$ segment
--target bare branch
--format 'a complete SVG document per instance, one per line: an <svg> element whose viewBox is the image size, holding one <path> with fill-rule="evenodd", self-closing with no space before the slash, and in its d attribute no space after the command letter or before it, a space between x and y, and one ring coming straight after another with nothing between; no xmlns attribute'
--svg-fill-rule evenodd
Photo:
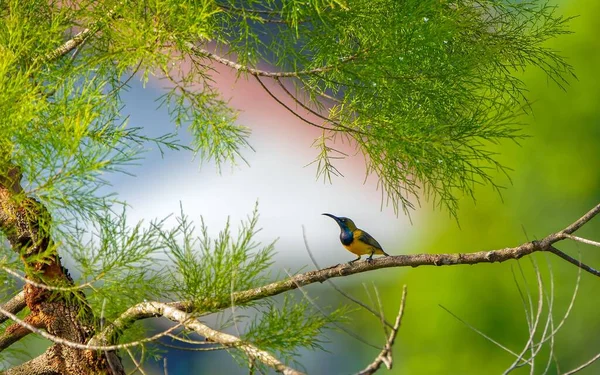
<svg viewBox="0 0 600 375"><path fill-rule="evenodd" d="M588 272L596 276L600 276L600 271L593 268L585 264L578 260L577 260L552 246L549 246L547 250L548 251L556 255L570 263L575 265Z"/></svg>
<svg viewBox="0 0 600 375"><path fill-rule="evenodd" d="M576 373L586 368L596 361L600 359L600 353L599 353L593 357L588 361L584 363L576 368L567 372L563 373L563 375L571 375Z"/></svg>
<svg viewBox="0 0 600 375"><path fill-rule="evenodd" d="M6 349L16 342L28 335L28 334L32 332L28 329L16 323L9 326L6 330L0 337L0 352Z"/></svg>
<svg viewBox="0 0 600 375"><path fill-rule="evenodd" d="M259 76L254 76L264 90L279 104L295 116L304 122L310 125L324 130L335 131L341 131L340 129L330 128L320 125L305 118L299 114L280 100L261 80Z"/></svg>
<svg viewBox="0 0 600 375"><path fill-rule="evenodd" d="M59 47L44 56L41 60L47 62L60 58L81 45L90 37L99 31L104 25L108 21L116 17L118 8L122 6L127 1L121 1L114 6L111 10L109 10L105 16L97 21L91 26L78 33L72 38Z"/></svg>
<svg viewBox="0 0 600 375"><path fill-rule="evenodd" d="M380 368L382 364L385 364L388 369L392 368L393 361L392 356L392 348L398 331L400 326L404 311L407 292L407 288L404 284L399 310L395 322L392 328L387 341L383 349L373 362L356 375L367 375L374 374Z"/></svg>
<svg viewBox="0 0 600 375"><path fill-rule="evenodd" d="M590 240L576 236L574 236L569 234L565 234L564 236L575 241L590 245L598 247L600 247L600 242Z"/></svg>
<svg viewBox="0 0 600 375"><path fill-rule="evenodd" d="M22 291L16 295L10 300L3 305L1 308L13 314L16 314L22 310L26 307L25 298L25 293L26 292ZM0 314L0 324L4 322L10 318L6 315Z"/></svg>
<svg viewBox="0 0 600 375"><path fill-rule="evenodd" d="M257 77L279 78L290 77L298 77L327 72L333 70L346 63L356 59L362 54L362 52L345 58L341 58L337 64L333 65L328 65L317 68L297 71L288 71L278 72L261 70L242 65L238 63L210 52L188 41L185 46L195 53L241 72L247 73Z"/></svg>
<svg viewBox="0 0 600 375"><path fill-rule="evenodd" d="M440 254L421 254L401 255L382 257L369 262L357 262L350 264L346 263L323 269L303 273L253 289L234 293L229 301L220 301L206 300L197 302L187 301L181 301L166 303L171 307L186 312L197 311L208 312L217 311L230 307L231 303L239 305L273 296L317 282L321 283L332 278L347 276L383 268L399 267L440 266L503 262L513 259L519 259L534 252L545 251L555 252L552 244L565 239L561 232L550 235L540 241L528 242L516 247L470 253ZM155 317L153 310L146 309L147 303L141 303L130 308L111 324L109 325L91 341L100 340L95 342L111 342L134 322L138 320ZM593 274L600 276L600 272L573 259L572 263ZM600 204L582 217L588 221L600 211ZM565 253L555 250L567 257ZM581 218L575 223L581 223ZM565 231L574 226L570 225Z"/></svg>
<svg viewBox="0 0 600 375"><path fill-rule="evenodd" d="M595 216L599 213L600 213L600 204L599 204L589 211L587 213L572 224L563 230L562 232L568 234L572 234L579 229L588 222Z"/></svg>
<svg viewBox="0 0 600 375"><path fill-rule="evenodd" d="M36 325L32 324L26 319L24 320L9 312L0 307L0 313L6 315L20 326L41 336L57 344L64 345L72 348L84 350L93 350L112 351L137 346L147 342L153 341L165 336L179 327L181 325L177 325L155 335L144 339L128 343L116 345L96 345L97 340L92 339L88 344L83 344L68 340L48 333L36 327Z"/></svg>
<svg viewBox="0 0 600 375"><path fill-rule="evenodd" d="M279 372L288 375L301 375L302 373L285 365L271 354L254 346L244 342L239 338L235 336L215 330L199 322L193 315L175 308L165 303L153 302L147 302L134 307L138 312L147 316L162 316L178 323L206 338L212 341L228 347L238 349L245 353L250 359L254 359L259 361ZM91 340L96 343L99 339L98 336ZM129 312L133 315L136 312Z"/></svg>
<svg viewBox="0 0 600 375"><path fill-rule="evenodd" d="M551 241L546 240L529 242L516 247L470 253L440 254L417 254L389 256L375 259L371 262L357 262L350 264L344 263L329 268L303 273L284 280L265 285L255 289L235 293L234 300L239 304L275 295L303 286L317 282L323 282L331 278L346 276L383 268L400 267L437 266L443 266L503 262L514 259L518 259L538 251L551 251L551 244L561 240L558 238ZM600 276L599 272L575 260L574 263L590 273ZM206 301L206 304L200 305L208 310L219 309L226 307ZM189 306L189 302L175 302L174 306Z"/></svg>

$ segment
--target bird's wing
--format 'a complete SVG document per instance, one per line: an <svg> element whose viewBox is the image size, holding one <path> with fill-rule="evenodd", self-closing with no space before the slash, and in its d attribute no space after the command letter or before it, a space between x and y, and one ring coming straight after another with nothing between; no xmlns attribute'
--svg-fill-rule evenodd
<svg viewBox="0 0 600 375"><path fill-rule="evenodd" d="M364 231L360 230L360 233L358 237L358 240L367 244L383 251L382 247L381 246L371 235Z"/></svg>

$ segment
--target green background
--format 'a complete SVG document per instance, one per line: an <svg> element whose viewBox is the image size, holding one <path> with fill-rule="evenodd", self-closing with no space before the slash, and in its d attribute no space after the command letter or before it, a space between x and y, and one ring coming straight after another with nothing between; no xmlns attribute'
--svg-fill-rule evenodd
<svg viewBox="0 0 600 375"><path fill-rule="evenodd" d="M504 144L497 148L504 163L514 169L510 174L512 182L506 180L502 198L488 188L477 189L475 203L465 197L459 212L459 226L443 212L422 214L415 222L416 234L405 252L468 252L503 248L546 236L565 227L600 202L600 25L597 19L600 9L598 1L581 0L561 3L559 11L566 16L578 16L570 22L573 33L552 42L551 46L560 51L574 67L577 78L564 90L547 80L542 71L530 69L522 77L530 91L528 98L533 102L530 115L523 118L526 133L531 136L518 144ZM402 284L408 285L407 307L395 352L395 374L475 374L502 373L515 358L479 335L438 306L444 306L462 319L518 354L525 345L529 336L525 310L513 277L513 270L523 291L530 290L535 310L537 306L537 284L530 258L518 261L526 277L526 285L515 260L503 264L409 269L401 274L387 271L380 284L385 284L384 299L388 316L394 315ZM554 353L561 373L578 366L600 352L600 279L584 272L580 278L579 291L569 318L555 337ZM553 318L557 325L568 307L577 279L579 269L549 253L533 256L541 271L545 290L550 295L550 267L553 273L554 291ZM571 255L596 268L600 267L600 249L566 241L556 246ZM578 232L579 236L599 240L600 219L597 218ZM550 350L548 342L536 361L535 373L543 373ZM600 374L600 363L595 363L580 374ZM548 315L547 300L537 332L542 332ZM376 325L376 321L364 319L363 325ZM531 368L525 367L513 373L528 373ZM557 373L553 363L549 373ZM366 353L360 357L367 362Z"/></svg>

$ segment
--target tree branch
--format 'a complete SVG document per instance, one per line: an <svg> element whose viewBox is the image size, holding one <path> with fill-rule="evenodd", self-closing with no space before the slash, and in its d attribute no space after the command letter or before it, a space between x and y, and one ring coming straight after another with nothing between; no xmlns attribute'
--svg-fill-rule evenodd
<svg viewBox="0 0 600 375"><path fill-rule="evenodd" d="M356 59L362 54L360 53L344 58L340 59L339 63L332 65L328 65L317 68L297 71L286 71L278 72L261 70L242 65L238 63L210 52L188 41L185 46L195 53L241 72L247 73L257 77L279 78L290 77L297 77L326 72L333 70L343 64Z"/></svg>
<svg viewBox="0 0 600 375"><path fill-rule="evenodd" d="M131 347L138 346L144 343L154 341L168 334L180 326L172 327L155 335L139 340L127 343L115 345L98 345L97 343L103 339L102 335L97 335L86 344L59 337L46 332L38 328L27 319L21 319L0 307L0 313L7 315L20 326L49 340L56 344L63 345L73 349L103 351L108 352ZM134 309L139 310L141 304L140 303L127 311ZM149 315L153 317L158 315Z"/></svg>
<svg viewBox="0 0 600 375"><path fill-rule="evenodd" d="M555 254L586 271L600 278L600 272L572 258L556 249L551 245L567 238L563 233L574 232L600 212L600 203L581 218L564 230L550 235L539 241L528 242L516 247L470 253L438 254L416 254L381 257L368 262L345 263L323 269L303 273L253 289L233 293L231 300L218 302L207 300L198 302L184 301L171 302L166 305L185 312L198 311L210 312L217 311L229 307L231 303L238 305L273 296L317 282L321 283L331 278L342 277L383 268L402 267L435 266L468 265L487 263L503 262L514 259L519 259L535 252L548 251ZM139 307L146 304L142 303L130 308L111 324L106 327L97 337L114 341L118 333L126 329L135 321L155 316L147 310Z"/></svg>
<svg viewBox="0 0 600 375"><path fill-rule="evenodd" d="M559 250L553 246L549 246L547 250L548 251L556 255L570 263L575 265L588 272L596 276L600 276L600 271L593 268L579 261Z"/></svg>
<svg viewBox="0 0 600 375"><path fill-rule="evenodd" d="M392 328L384 348L371 364L370 364L356 375L371 375L378 371L382 364L385 364L388 369L391 369L393 364L392 353L392 349L398 330L399 330L404 311L407 292L407 288L404 284L399 310L395 322Z"/></svg>
<svg viewBox="0 0 600 375"><path fill-rule="evenodd" d="M317 124L305 118L299 114L294 110L281 101L261 80L259 76L254 76L263 89L279 104L291 113L302 121L310 125L324 130L333 131L340 131L340 129L331 128Z"/></svg>
<svg viewBox="0 0 600 375"><path fill-rule="evenodd" d="M25 326L17 322L6 328L5 332L0 336L0 351L2 351L21 339L31 333L32 331ZM44 327L44 325L38 315L34 314L30 314L22 321L38 329Z"/></svg>
<svg viewBox="0 0 600 375"><path fill-rule="evenodd" d="M2 309L11 313L16 314L22 310L26 307L25 296L25 292L21 291L15 296L10 300L3 305ZM0 313L0 324L4 322L9 319L9 317Z"/></svg>
<svg viewBox="0 0 600 375"><path fill-rule="evenodd" d="M599 213L600 213L600 204L599 204L589 211L583 216L563 230L562 233L571 234L572 234L579 229L588 222L595 216Z"/></svg>
<svg viewBox="0 0 600 375"><path fill-rule="evenodd" d="M569 234L565 234L564 236L572 240L586 244L597 247L600 247L600 242L594 241L588 239L575 236Z"/></svg>
<svg viewBox="0 0 600 375"><path fill-rule="evenodd" d="M595 362L595 361L600 359L600 353L597 354L589 360L576 368L573 369L567 372L563 373L563 375L571 375L576 373L586 368Z"/></svg>
<svg viewBox="0 0 600 375"><path fill-rule="evenodd" d="M57 355L56 350L56 346L52 346L47 351L35 358L20 365L8 369L1 374L6 375L38 375L59 374L61 369L60 370L58 362L52 358Z"/></svg>
<svg viewBox="0 0 600 375"><path fill-rule="evenodd" d="M46 55L41 60L44 62L48 62L60 58L81 45L90 37L99 31L103 27L105 22L116 17L118 8L122 6L127 1L120 1L110 10L109 10L105 16L98 20L91 26L78 33L71 39L65 42L65 43Z"/></svg>
<svg viewBox="0 0 600 375"><path fill-rule="evenodd" d="M175 308L167 304L158 302L147 302L136 305L122 315L129 315L133 317L146 316L164 317L179 323L187 328L212 341L231 348L235 348L241 350L251 359L259 361L279 372L288 375L302 375L302 373L285 365L271 354L242 341L241 339L235 336L215 330L199 322L193 315ZM94 345L109 337L98 335L90 341L90 345Z"/></svg>

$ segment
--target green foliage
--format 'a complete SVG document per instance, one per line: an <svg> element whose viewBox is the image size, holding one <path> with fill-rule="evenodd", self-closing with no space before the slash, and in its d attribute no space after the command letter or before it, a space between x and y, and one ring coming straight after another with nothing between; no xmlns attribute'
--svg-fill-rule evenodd
<svg viewBox="0 0 600 375"><path fill-rule="evenodd" d="M559 81L570 72L570 66L542 43L548 38L564 33L566 19L555 15L553 8L529 2L512 3L488 1L476 5L469 2L450 3L435 1L370 1L355 5L348 11L333 12L330 22L318 24L306 39L306 47L311 53L302 69L309 70L322 66L332 66L331 70L323 74L307 75L303 80L316 99L322 93L328 93L336 98L329 107L330 128L341 137L351 137L365 156L368 174L375 173L379 178L381 187L394 206L412 207L411 200L422 192L454 214L461 194L472 195L475 184L483 183L498 187L492 176L493 169L505 169L487 149L485 143L519 139L521 135L516 119L524 103L524 85L512 74L530 64L540 66L554 79ZM340 48L334 50L322 47L338 43ZM369 23L361 15L369 13ZM354 59L343 63L339 62L350 57Z"/></svg>
<svg viewBox="0 0 600 375"><path fill-rule="evenodd" d="M161 228L165 221L153 221L147 226L140 222L132 227L128 224L126 213L124 210L121 214L106 212L93 228L76 228L58 238L62 241L61 250L67 252L75 264L70 267L77 276L77 285L89 284L85 289L87 301L94 311L94 316L109 320L113 319L130 307L147 299L159 299L168 295L169 283L164 281L166 274L160 257L164 254L164 245L161 239Z"/></svg>
<svg viewBox="0 0 600 375"><path fill-rule="evenodd" d="M280 306L271 302L265 311L248 326L248 330L243 337L254 345L269 351L279 353L284 360L290 361L298 355L298 350L304 348L315 350L324 350L321 345L323 342L320 336L329 325L343 320L349 310L345 307L341 307L326 315L315 309L309 301L304 300L298 301L286 294Z"/></svg>
<svg viewBox="0 0 600 375"><path fill-rule="evenodd" d="M175 228L162 233L164 243L168 250L167 255L173 260L174 266L171 270L171 276L174 281L173 294L183 300L189 300L206 310L227 306L231 303L231 294L235 292L249 289L260 285L266 281L268 275L264 273L272 263L272 259L274 243L263 246L253 240L253 236L257 233L258 212L256 207L246 222L242 222L237 237L231 234L229 220L214 241L208 234L207 229L202 220L200 235L196 237L193 224L183 212L177 219L178 224Z"/></svg>
<svg viewBox="0 0 600 375"><path fill-rule="evenodd" d="M207 60L227 61L241 73L270 76L280 69L297 88L294 100L325 115L322 127L326 128L317 159L318 173L327 177L336 171L330 155L339 139L351 140L365 157L368 174L377 174L383 194L395 208L411 208L421 193L455 215L459 197L472 194L477 183L500 187L492 177L494 169L507 170L485 145L506 140L519 140L523 135L516 119L526 105L525 86L514 74L530 65L539 67L553 80L562 85L572 68L544 42L566 32L566 18L555 14L555 8L538 2L406 0L303 1L187 2L101 2L92 7L68 8L36 1L23 6L13 1L1 2L3 24L0 28L0 89L0 114L5 122L0 133L0 145L7 155L14 154L31 184L31 192L51 206L87 216L105 206L104 201L91 199L102 184L99 174L124 169L141 156L139 145L122 140L125 124L119 94L133 74L165 76L170 87L161 100L169 108L174 125L187 127L194 138L190 148L203 160L213 160L218 166L239 161L248 143L249 129L236 123L237 114L220 95L213 82L214 73ZM63 42L65 29L81 23L97 32L65 57L50 53ZM249 71L262 60L277 68L272 71ZM215 55L209 54L207 41L216 42ZM97 134L111 134L111 139L97 140Z"/></svg>
<svg viewBox="0 0 600 375"><path fill-rule="evenodd" d="M234 124L237 114L221 99L219 94L208 86L203 90L197 90L193 88L195 76L191 73L178 81L172 80L174 88L164 95L162 103L166 105L176 126L188 125L188 129L194 139L193 151L204 161L213 160L219 168L223 163L230 162L234 163L237 158L243 158L241 151L242 147L247 146L247 138L250 133L248 128Z"/></svg>

